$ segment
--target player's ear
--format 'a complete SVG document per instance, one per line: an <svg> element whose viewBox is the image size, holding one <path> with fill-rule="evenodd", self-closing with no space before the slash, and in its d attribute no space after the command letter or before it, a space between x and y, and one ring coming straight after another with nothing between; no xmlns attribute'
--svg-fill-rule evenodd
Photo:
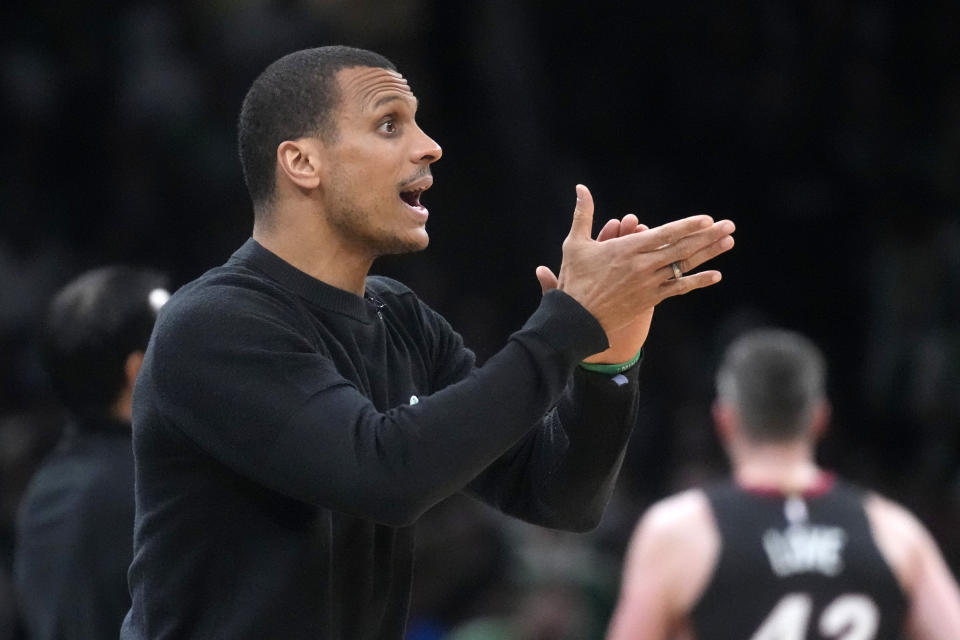
<svg viewBox="0 0 960 640"><path fill-rule="evenodd" d="M730 442L736 431L736 421L735 412L732 406L719 400L715 400L711 408L711 412L713 419L716 431L722 443L726 444Z"/></svg>
<svg viewBox="0 0 960 640"><path fill-rule="evenodd" d="M277 179L285 178L301 189L308 190L316 189L320 182L320 172L321 166L319 148L316 140L312 138L300 138L282 142L277 149Z"/></svg>
<svg viewBox="0 0 960 640"><path fill-rule="evenodd" d="M824 436L828 430L830 421L832 416L832 404L827 400L823 400L814 410L811 426L811 434L816 441Z"/></svg>

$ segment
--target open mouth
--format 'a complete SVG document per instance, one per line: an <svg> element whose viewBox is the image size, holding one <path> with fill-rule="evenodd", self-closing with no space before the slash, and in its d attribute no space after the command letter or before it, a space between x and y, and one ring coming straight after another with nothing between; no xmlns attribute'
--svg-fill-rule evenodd
<svg viewBox="0 0 960 640"><path fill-rule="evenodd" d="M421 194L432 186L433 178L429 173L425 173L403 182L399 186L399 196L402 201L419 216L424 218L428 215L428 211L420 202Z"/></svg>
<svg viewBox="0 0 960 640"><path fill-rule="evenodd" d="M420 202L420 196L425 189L420 188L412 190L400 192L400 198L410 207L420 210L424 209Z"/></svg>

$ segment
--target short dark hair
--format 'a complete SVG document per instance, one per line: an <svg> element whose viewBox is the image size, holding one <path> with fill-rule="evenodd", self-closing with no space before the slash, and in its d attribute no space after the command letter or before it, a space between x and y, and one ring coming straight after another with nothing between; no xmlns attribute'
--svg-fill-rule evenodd
<svg viewBox="0 0 960 640"><path fill-rule="evenodd" d="M804 434L818 404L825 400L826 367L822 353L808 338L791 331L769 328L751 331L734 340L727 349L717 373L716 384L718 397L734 406L740 415L746 437L755 442L780 442L794 439Z"/></svg>
<svg viewBox="0 0 960 640"><path fill-rule="evenodd" d="M67 410L80 417L98 417L108 415L125 384L125 362L130 353L146 350L163 294L169 282L163 274L152 270L116 265L88 271L69 283L56 294L49 305L41 336L41 347L44 364L55 392Z"/></svg>
<svg viewBox="0 0 960 640"><path fill-rule="evenodd" d="M392 62L379 54L366 50L343 46L326 46L293 52L273 62L256 78L245 96L238 121L238 145L243 174L255 211L259 215L273 199L275 184L276 150L280 143L309 135L317 135L326 141L336 141L338 130L332 115L340 101L339 85L334 80L336 73L342 69L356 67L372 67L396 70Z"/></svg>

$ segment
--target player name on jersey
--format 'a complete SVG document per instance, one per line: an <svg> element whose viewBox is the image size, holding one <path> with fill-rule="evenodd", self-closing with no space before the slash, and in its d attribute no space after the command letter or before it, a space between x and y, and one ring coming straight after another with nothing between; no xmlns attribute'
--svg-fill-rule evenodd
<svg viewBox="0 0 960 640"><path fill-rule="evenodd" d="M773 571L779 578L806 572L819 572L828 576L836 576L843 568L842 552L847 540L846 532L840 527L794 524L782 529L768 529L763 533L762 542Z"/></svg>

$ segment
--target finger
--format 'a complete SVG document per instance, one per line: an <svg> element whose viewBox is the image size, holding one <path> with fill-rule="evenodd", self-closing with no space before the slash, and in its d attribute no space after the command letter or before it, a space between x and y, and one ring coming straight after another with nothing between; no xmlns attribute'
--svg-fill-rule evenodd
<svg viewBox="0 0 960 640"><path fill-rule="evenodd" d="M597 241L602 242L609 239L618 237L621 233L621 222L615 219L611 219L603 227L597 237Z"/></svg>
<svg viewBox="0 0 960 640"><path fill-rule="evenodd" d="M694 290L711 286L721 281L722 275L719 271L709 270L686 276L676 279L671 279L662 284L660 290L660 301L673 296L682 295Z"/></svg>
<svg viewBox="0 0 960 640"><path fill-rule="evenodd" d="M568 237L572 238L587 239L591 238L594 208L592 196L589 190L586 186L577 184L576 189L577 198L571 228Z"/></svg>
<svg viewBox="0 0 960 640"><path fill-rule="evenodd" d="M540 284L542 293L543 294L553 289L557 288L558 284L557 276L547 266L538 266L536 269L536 276Z"/></svg>
<svg viewBox="0 0 960 640"><path fill-rule="evenodd" d="M640 223L637 227L635 231L635 233L637 232L641 232L649 230L649 228L646 224Z"/></svg>
<svg viewBox="0 0 960 640"><path fill-rule="evenodd" d="M639 221L636 215L628 212L623 218L620 223L620 235L625 236L634 233L639 225Z"/></svg>
<svg viewBox="0 0 960 640"><path fill-rule="evenodd" d="M661 265L667 265L673 262L681 263L681 269L685 271L692 269L695 265L686 263L691 257L725 238L730 236L735 229L735 225L730 220L723 220L713 224L708 228L685 237L673 244L659 249ZM731 243L726 250L733 247Z"/></svg>
<svg viewBox="0 0 960 640"><path fill-rule="evenodd" d="M708 228L713 224L713 219L706 215L698 215L671 222L648 230L642 234L635 234L629 238L637 251L651 251L673 244L690 235Z"/></svg>
<svg viewBox="0 0 960 640"><path fill-rule="evenodd" d="M725 236L705 247L700 249L687 258L678 261L678 265L684 273L691 271L709 260L733 248L735 241L732 236ZM670 271L672 275L672 269Z"/></svg>

